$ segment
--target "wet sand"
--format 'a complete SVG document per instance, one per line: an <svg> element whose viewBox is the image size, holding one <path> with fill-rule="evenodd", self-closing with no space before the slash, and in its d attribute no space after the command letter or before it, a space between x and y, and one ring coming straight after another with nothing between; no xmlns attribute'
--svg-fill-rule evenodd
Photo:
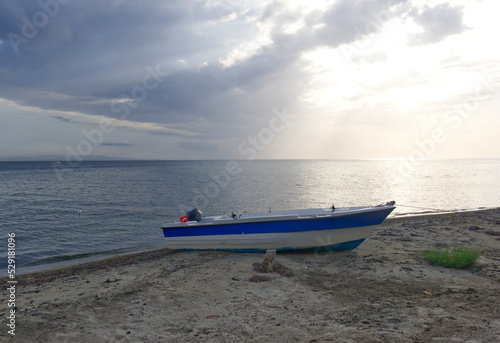
<svg viewBox="0 0 500 343"><path fill-rule="evenodd" d="M312 253L278 253L276 259L294 275L256 272L253 265L263 261L264 255L217 252L177 252L164 249L77 265L68 268L16 276L16 319L15 336L8 334L7 278L2 278L2 296L0 300L0 340L10 342L317 342L500 342L500 208L480 211L387 219L358 249L348 252ZM435 244L445 246L462 244L481 248L485 252L476 265L462 269L453 269L431 265L421 256L421 251Z"/></svg>

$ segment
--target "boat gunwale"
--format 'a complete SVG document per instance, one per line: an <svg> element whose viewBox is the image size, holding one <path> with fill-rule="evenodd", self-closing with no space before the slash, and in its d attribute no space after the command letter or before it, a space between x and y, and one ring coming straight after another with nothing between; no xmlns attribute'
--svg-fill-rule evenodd
<svg viewBox="0 0 500 343"><path fill-rule="evenodd" d="M349 208L344 209L345 213L341 213L341 209L337 212L332 212L328 214L315 214L301 216L297 214L293 215L286 215L262 216L242 218L232 218L216 219L211 221L203 222L191 221L183 223L178 222L164 225L162 227L163 230L200 227L215 226L239 225L249 224L275 222L304 221L309 221L329 219L338 218L355 215L362 213L367 213L391 209L391 213L395 206L391 205L385 205L383 206L373 206ZM375 226L380 224L371 224ZM292 212L294 210L286 210Z"/></svg>

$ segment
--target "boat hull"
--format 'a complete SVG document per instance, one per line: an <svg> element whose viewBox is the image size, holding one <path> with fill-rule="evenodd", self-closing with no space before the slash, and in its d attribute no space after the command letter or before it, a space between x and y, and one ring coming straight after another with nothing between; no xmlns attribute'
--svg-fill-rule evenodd
<svg viewBox="0 0 500 343"><path fill-rule="evenodd" d="M352 250L358 246L372 233L376 226L370 226L368 227L363 227L333 230L326 230L295 232L275 233L220 235L181 237L175 237L167 238L167 247L178 250L218 250L240 252L259 252L273 249L278 251L295 250L304 250L322 247L334 250Z"/></svg>
<svg viewBox="0 0 500 343"><path fill-rule="evenodd" d="M333 213L323 209L316 214L291 216L287 210L285 215L265 215L251 216L241 219L215 220L211 222L203 223L192 222L167 225L162 228L167 243L167 247L176 250L217 250L241 252L258 252L272 249L280 251L293 250L327 249L332 250L351 250L360 245L393 210L395 206L382 206L339 210Z"/></svg>

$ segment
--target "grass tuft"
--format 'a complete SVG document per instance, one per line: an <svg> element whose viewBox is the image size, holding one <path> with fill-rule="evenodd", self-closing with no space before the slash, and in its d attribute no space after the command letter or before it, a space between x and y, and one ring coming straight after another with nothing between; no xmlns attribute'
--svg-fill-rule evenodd
<svg viewBox="0 0 500 343"><path fill-rule="evenodd" d="M475 264L480 256L482 255L482 251L478 248L466 247L462 246L455 247L451 249L447 247L446 248L434 247L427 250L422 251L424 257L432 264L439 265L452 268L461 268Z"/></svg>

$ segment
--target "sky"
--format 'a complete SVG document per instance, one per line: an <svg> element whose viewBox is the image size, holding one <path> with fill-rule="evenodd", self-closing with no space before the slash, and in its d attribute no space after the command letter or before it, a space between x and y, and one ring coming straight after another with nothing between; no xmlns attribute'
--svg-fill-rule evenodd
<svg viewBox="0 0 500 343"><path fill-rule="evenodd" d="M98 159L333 159L392 158L414 160L448 158L500 158L500 47L498 43L500 2L492 0L416 1L393 0L283 1L217 0L200 1L56 0L19 0L0 2L0 160L31 160L38 159L75 161Z"/></svg>

